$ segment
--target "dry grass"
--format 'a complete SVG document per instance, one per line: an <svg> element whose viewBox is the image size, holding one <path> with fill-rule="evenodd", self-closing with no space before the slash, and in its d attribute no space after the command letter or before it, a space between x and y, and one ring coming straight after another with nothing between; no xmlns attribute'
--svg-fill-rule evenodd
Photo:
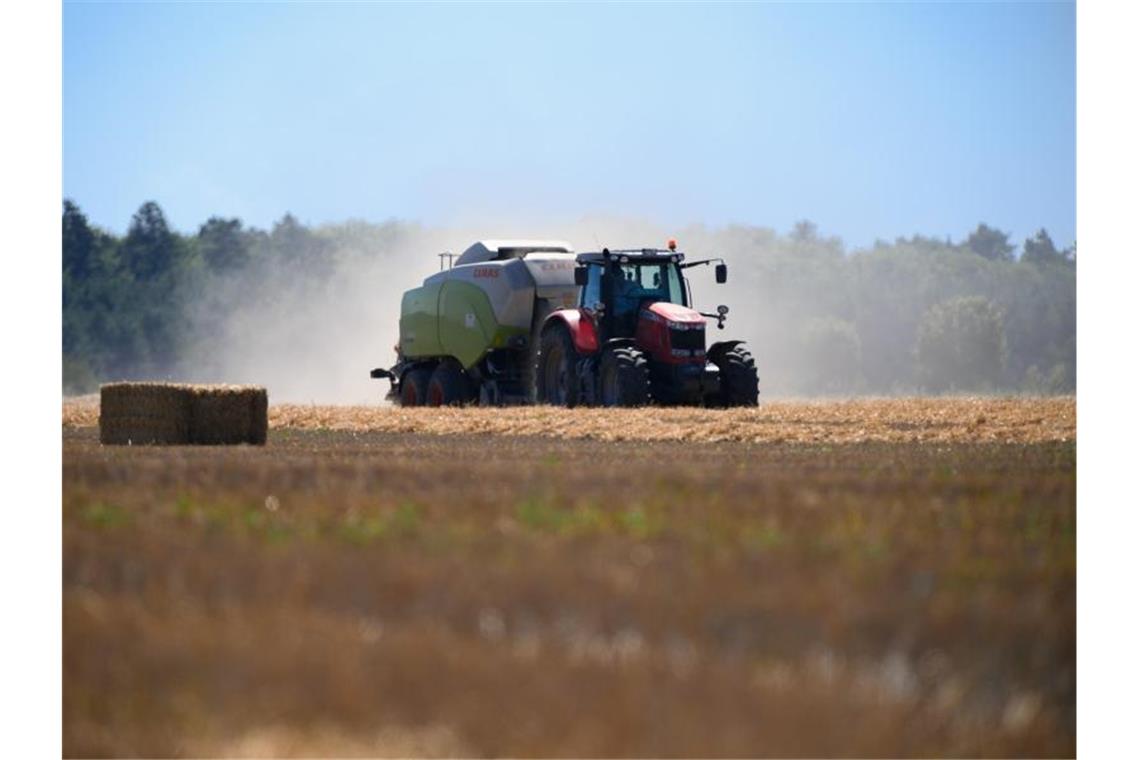
<svg viewBox="0 0 1140 760"><path fill-rule="evenodd" d="M755 412L754 432L783 418L784 444L635 442L368 432L373 420L405 419L438 433L459 422L496 425L486 410L356 410L306 422L323 428L364 417L360 429L338 431L285 428L280 406L267 447L101 448L93 429L64 428L64 755L365 755L648 756L861 755L1066 756L1075 754L1075 443L995 443L976 440L991 418L1008 437L1035 424L1064 439L1072 402L884 402L883 422L950 421L947 430L963 430L964 410L983 408L971 443L799 443L798 426L827 431L826 419L874 418L873 405L775 405ZM592 411L496 410L506 420L553 418L606 422ZM647 410L624 419L653 419Z"/></svg>
<svg viewBox="0 0 1140 760"><path fill-rule="evenodd" d="M81 396L65 397L63 401L63 408L62 421L64 427L91 427L99 425L100 405L100 394L87 394Z"/></svg>
<svg viewBox="0 0 1140 760"><path fill-rule="evenodd" d="M609 441L728 441L757 443L968 442L1032 443L1074 441L1077 409L1073 398L976 398L869 399L826 402L773 402L756 409L726 410L651 408L634 410L562 409L553 407L436 409L407 409L396 407L347 407L281 404L269 408L269 424L272 429L329 430L388 433L529 435ZM88 399L64 402L63 425L84 426L98 422L98 408Z"/></svg>
<svg viewBox="0 0 1140 760"><path fill-rule="evenodd" d="M754 409L717 410L676 408L647 408L638 410L531 408L407 409L396 407L336 407L281 405L271 409L270 423L277 428L452 434L540 435L558 438L582 438L609 441L720 441L781 443L944 442L962 441L1023 442L1063 441L1075 438L1075 401L1070 398L1017 399L989 398L879 399L836 402L776 402Z"/></svg>

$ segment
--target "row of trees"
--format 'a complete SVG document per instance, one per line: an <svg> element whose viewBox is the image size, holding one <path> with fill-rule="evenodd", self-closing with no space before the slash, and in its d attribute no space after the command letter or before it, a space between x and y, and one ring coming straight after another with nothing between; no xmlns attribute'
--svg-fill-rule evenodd
<svg viewBox="0 0 1140 760"><path fill-rule="evenodd" d="M219 324L237 304L243 282L257 280L256 274L271 268L290 268L309 277L326 277L336 263L328 256L333 240L313 232L288 214L268 232L244 226L241 220L211 217L191 236L173 231L158 203L145 202L132 218L126 236L116 236L91 225L76 203L66 200L63 215L63 346L65 391L87 391L108 378L155 377L179 371L187 345L201 339L211 323Z"/></svg>
<svg viewBox="0 0 1140 760"><path fill-rule="evenodd" d="M812 225L804 223L786 239L767 231L742 231L726 238L751 298L744 321L752 328L751 340L763 349L770 387L786 393L888 393L974 391L1072 392L1076 382L1076 277L1075 248L1059 250L1044 229L1027 240L1018 258L1007 234L982 223L961 242L916 236L846 254L839 239L821 239Z"/></svg>
<svg viewBox="0 0 1140 760"><path fill-rule="evenodd" d="M822 237L811 222L800 222L785 236L764 227L643 231L663 240L673 231L694 255L723 255L733 269L727 293L702 280L693 284L699 302L723 298L733 305L729 331L750 341L760 365L764 394L823 394L977 391L1071 392L1075 387L1075 248L1058 249L1044 229L1025 241L1019 255L1008 234L982 223L959 242L916 236L848 252L837 238ZM225 341L256 339L227 328L256 304L272 304L285 286L298 309L311 309L314 319L296 322L313 332L343 329L318 315L335 314L343 307L325 284L387 272L401 287L383 290L389 300L378 313L388 314L394 330L400 289L414 285L448 235L400 222L377 224L354 222L310 228L287 214L267 231L246 227L239 219L211 218L189 235L172 230L158 204L143 203L123 236L93 227L73 201L63 202L63 319L64 391L84 392L109 379L187 375L187 366ZM625 240L603 222L590 226L590 234L635 246L646 240ZM345 362L365 361L357 354Z"/></svg>

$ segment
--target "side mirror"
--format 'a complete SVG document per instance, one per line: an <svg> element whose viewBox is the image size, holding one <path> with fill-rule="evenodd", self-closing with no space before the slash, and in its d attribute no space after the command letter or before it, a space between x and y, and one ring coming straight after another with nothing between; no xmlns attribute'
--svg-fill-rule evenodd
<svg viewBox="0 0 1140 760"><path fill-rule="evenodd" d="M722 263L715 266L715 279L718 284L724 284L727 280L727 268L726 264Z"/></svg>
<svg viewBox="0 0 1140 760"><path fill-rule="evenodd" d="M574 282L576 286L586 286L588 279L588 269L584 266L575 267L574 274Z"/></svg>

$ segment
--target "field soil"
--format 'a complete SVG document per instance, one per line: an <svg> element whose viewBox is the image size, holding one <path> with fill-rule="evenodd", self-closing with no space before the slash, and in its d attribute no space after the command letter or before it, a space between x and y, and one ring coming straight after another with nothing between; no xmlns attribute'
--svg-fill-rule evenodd
<svg viewBox="0 0 1140 760"><path fill-rule="evenodd" d="M701 410L423 409L271 406L269 442L264 447L111 447L98 444L96 398L65 402L63 412L63 707L65 756L1071 756L1075 754L1076 618L1075 404L1072 399L929 399L773 404L743 413Z"/></svg>

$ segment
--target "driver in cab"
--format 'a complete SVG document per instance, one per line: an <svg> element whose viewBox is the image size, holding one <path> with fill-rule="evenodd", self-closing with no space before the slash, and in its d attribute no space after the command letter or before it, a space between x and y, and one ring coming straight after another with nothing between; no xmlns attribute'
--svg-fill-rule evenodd
<svg viewBox="0 0 1140 760"><path fill-rule="evenodd" d="M613 270L614 292L614 317L622 322L629 321L631 316L635 322L640 301L646 295L645 291L636 280L634 271L627 269L615 264Z"/></svg>

